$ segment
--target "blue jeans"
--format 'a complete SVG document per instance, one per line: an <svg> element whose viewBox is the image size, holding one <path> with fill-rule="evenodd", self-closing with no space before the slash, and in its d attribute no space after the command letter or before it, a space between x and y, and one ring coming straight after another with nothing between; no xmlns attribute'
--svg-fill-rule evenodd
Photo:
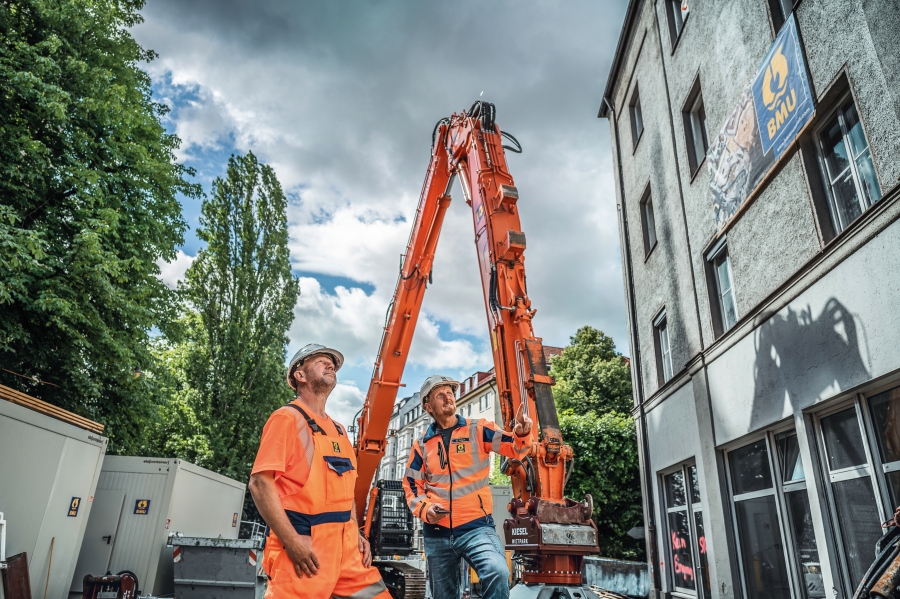
<svg viewBox="0 0 900 599"><path fill-rule="evenodd" d="M433 599L461 599L463 582L461 560L465 560L477 573L482 589L482 599L509 599L509 572L503 546L494 528L485 526L451 537L424 537L424 547L429 569L429 581Z"/></svg>

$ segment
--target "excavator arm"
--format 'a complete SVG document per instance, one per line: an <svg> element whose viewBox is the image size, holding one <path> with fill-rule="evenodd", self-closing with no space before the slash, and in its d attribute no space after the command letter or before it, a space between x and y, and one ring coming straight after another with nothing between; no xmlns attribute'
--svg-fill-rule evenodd
<svg viewBox="0 0 900 599"><path fill-rule="evenodd" d="M535 312L527 293L525 266L526 239L520 224L517 189L507 166L504 149L522 150L502 144L504 137L519 146L513 137L501 132L496 123L494 105L478 101L469 110L438 121L433 133L432 154L367 396L358 423L357 452L359 468L356 495L358 517L362 522L368 492L384 450L389 422L432 266L443 219L450 202L450 188L457 177L473 216L475 240L504 428L510 431L519 406L537 423L531 430L531 449L525 459L504 461L503 467L512 480L511 519L505 522L508 547L516 549L524 565L524 581L564 584L581 584L581 556L598 551L596 529L591 520L591 498L580 504L564 497L564 489L572 458L572 449L563 442L552 393L553 380L548 374L541 339L535 336L532 323ZM371 517L365 519L368 533Z"/></svg>

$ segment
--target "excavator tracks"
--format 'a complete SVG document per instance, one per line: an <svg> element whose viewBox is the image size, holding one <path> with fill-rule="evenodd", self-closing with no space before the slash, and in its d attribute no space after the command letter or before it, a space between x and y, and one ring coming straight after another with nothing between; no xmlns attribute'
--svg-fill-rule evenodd
<svg viewBox="0 0 900 599"><path fill-rule="evenodd" d="M386 560L375 560L372 565L378 569L393 599L424 599L426 588L426 578L424 572L412 565L402 561Z"/></svg>

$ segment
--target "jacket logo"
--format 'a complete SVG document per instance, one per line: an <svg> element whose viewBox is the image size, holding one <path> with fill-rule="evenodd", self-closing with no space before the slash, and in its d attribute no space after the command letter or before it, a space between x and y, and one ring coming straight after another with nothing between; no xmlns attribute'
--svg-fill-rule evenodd
<svg viewBox="0 0 900 599"><path fill-rule="evenodd" d="M340 453L341 452L339 443L335 441L332 442L333 450L338 453Z"/></svg>
<svg viewBox="0 0 900 599"><path fill-rule="evenodd" d="M467 447L463 444L461 443L456 445L456 452L459 453L465 453L465 447Z"/></svg>
<svg viewBox="0 0 900 599"><path fill-rule="evenodd" d="M463 437L465 438L456 438L452 439L453 444L454 443L459 443L468 442L471 440L467 437Z"/></svg>

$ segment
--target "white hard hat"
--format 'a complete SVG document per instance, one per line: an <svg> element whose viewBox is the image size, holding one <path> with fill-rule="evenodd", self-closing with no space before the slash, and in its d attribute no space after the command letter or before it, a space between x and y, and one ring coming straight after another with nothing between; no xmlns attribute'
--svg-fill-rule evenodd
<svg viewBox="0 0 900 599"><path fill-rule="evenodd" d="M292 380L292 375L293 369L307 358L313 355L320 354L329 355L334 363L336 372L340 369L344 360L343 355L337 350L318 344L313 343L305 346L296 352L288 365L286 378L289 385L294 389L294 384Z"/></svg>
<svg viewBox="0 0 900 599"><path fill-rule="evenodd" d="M428 394L436 387L444 385L450 386L455 394L460 384L460 383L448 377L440 375L432 375L425 379L420 391L420 395L423 405L428 398Z"/></svg>

